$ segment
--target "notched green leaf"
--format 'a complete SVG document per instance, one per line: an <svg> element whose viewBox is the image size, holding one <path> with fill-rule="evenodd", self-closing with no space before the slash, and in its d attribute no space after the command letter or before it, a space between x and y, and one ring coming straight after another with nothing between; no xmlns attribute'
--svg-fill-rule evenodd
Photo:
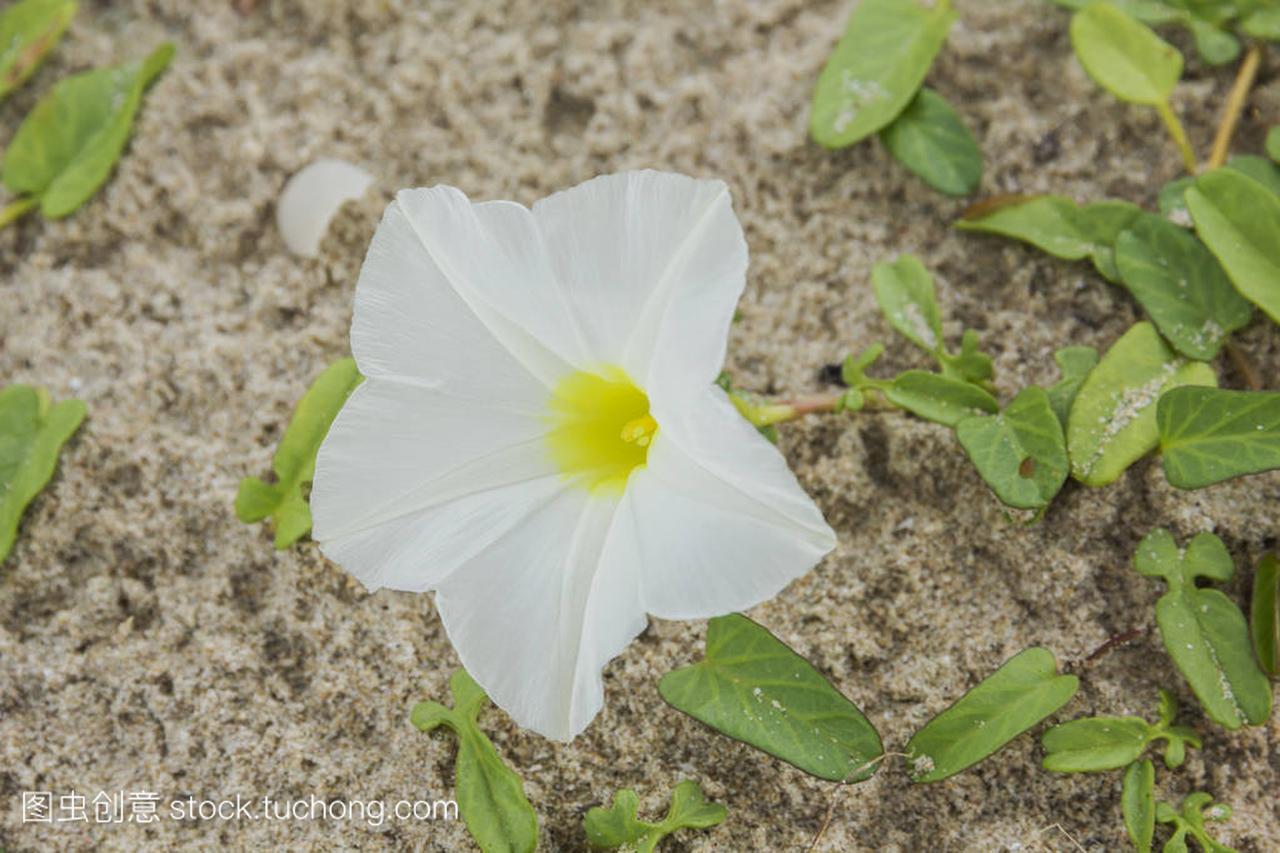
<svg viewBox="0 0 1280 853"><path fill-rule="evenodd" d="M859 782L871 776L884 749L877 733L865 716L808 662L758 624L738 613L709 620L704 661L665 674L658 687L662 696L670 705L729 737L747 743L820 778L840 782Z"/></svg>
<svg viewBox="0 0 1280 853"><path fill-rule="evenodd" d="M106 180L127 143L145 88L163 71L171 59L175 48L166 42L144 60L113 68L88 71L62 80L41 99L19 127L3 157L3 182L11 192L38 199L41 213L50 219L69 215L92 196Z"/></svg>
<svg viewBox="0 0 1280 853"><path fill-rule="evenodd" d="M253 477L246 477L241 482L235 505L238 518L245 523L255 523L271 516L275 527L275 548L285 549L310 531L312 522L310 509L302 488L313 479L318 450L339 410L362 379L352 358L344 358L332 364L318 377L300 400L273 458L274 483L269 484Z"/></svg>
<svg viewBox="0 0 1280 853"><path fill-rule="evenodd" d="M1233 809L1223 804L1214 804L1212 796L1204 792L1194 792L1184 799L1179 809L1175 810L1170 803L1162 801L1156 805L1155 818L1157 822L1173 825L1174 832L1162 849L1167 853L1187 850L1186 840L1187 836L1194 838L1205 853L1237 853L1233 849L1219 843L1207 834L1205 821L1224 821L1230 818Z"/></svg>
<svg viewBox="0 0 1280 853"><path fill-rule="evenodd" d="M1259 725L1269 717L1272 703L1271 686L1253 658L1248 627L1239 608L1218 589L1196 586L1199 579L1227 582L1234 573L1233 562L1220 539L1205 532L1194 537L1186 549L1179 549L1169 532L1159 529L1148 535L1139 545L1135 557L1135 568L1140 574L1163 579L1169 588L1156 604L1157 622L1165 648L1197 697L1208 716L1229 730L1245 724Z"/></svg>
<svg viewBox="0 0 1280 853"><path fill-rule="evenodd" d="M1171 485L1185 489L1199 488L1231 478L1280 468L1280 393L1226 390L1190 386L1174 389L1162 395L1157 406L1157 424L1165 474Z"/></svg>
<svg viewBox="0 0 1280 853"><path fill-rule="evenodd" d="M1261 560L1255 574L1252 592L1250 622L1255 653L1263 671L1273 679L1280 678L1280 562L1275 555L1268 555Z"/></svg>
<svg viewBox="0 0 1280 853"><path fill-rule="evenodd" d="M684 780L675 787L666 817L656 824L638 819L639 800L634 791L624 789L617 792L613 805L609 808L593 807L585 815L584 826L589 842L595 847L614 848L634 844L638 853L651 853L666 836L682 828L705 829L717 825L725 819L727 811L723 805L707 802L696 780Z"/></svg>
<svg viewBox="0 0 1280 853"><path fill-rule="evenodd" d="M0 390L0 565L5 561L14 543L23 512L53 476L62 446L78 429L86 414L85 404L78 400L69 400L53 405L46 390L15 383Z"/></svg>
<svg viewBox="0 0 1280 853"><path fill-rule="evenodd" d="M1054 772L1095 772L1118 769L1138 760L1152 744L1165 740L1164 762L1172 770L1184 762L1186 746L1201 748L1201 740L1192 728L1173 725L1177 699L1162 689L1160 721L1153 724L1138 716L1106 716L1077 719L1049 728L1041 738L1046 754L1042 766Z"/></svg>
<svg viewBox="0 0 1280 853"><path fill-rule="evenodd" d="M1103 486L1116 480L1129 465L1157 446L1159 439L1156 420L1156 403L1164 391L1182 385L1216 385L1216 377L1209 365L1180 358L1168 347L1149 323L1137 323L1117 341L1083 382L1068 416L1067 441L1073 476L1088 486Z"/></svg>
<svg viewBox="0 0 1280 853"><path fill-rule="evenodd" d="M980 182L983 169L982 154L977 142L956 111L941 95L926 87L921 89L907 108L887 127L880 131L885 146L896 159L933 188L952 196L963 196L975 192Z"/></svg>
<svg viewBox="0 0 1280 853"><path fill-rule="evenodd" d="M979 762L1063 706L1077 692L1078 678L1070 675L1057 675L1053 654L1044 648L1032 647L1016 655L913 735L906 747L913 782L934 782L947 778Z"/></svg>
<svg viewBox="0 0 1280 853"><path fill-rule="evenodd" d="M1021 391L999 415L972 415L956 423L957 438L984 480L1007 506L1024 509L1038 509L1047 505L1065 483L1069 467L1062 425L1055 415L1048 396L1044 389L1032 387Z"/></svg>
<svg viewBox="0 0 1280 853"><path fill-rule="evenodd" d="M0 13L0 101L28 79L58 42L77 11L76 0L19 0Z"/></svg>
<svg viewBox="0 0 1280 853"><path fill-rule="evenodd" d="M487 699L483 689L461 668L451 675L450 688L455 705L452 709L436 702L421 702L411 712L411 723L426 733L444 725L458 737L458 750L455 765L455 789L459 810L472 837L485 853L531 853L535 848L538 836L537 816L524 793L521 778L504 763L490 740L478 727L477 718Z"/></svg>
<svg viewBox="0 0 1280 853"><path fill-rule="evenodd" d="M1186 203L1200 237L1217 258L1240 293L1264 311L1273 321L1280 322L1280 199L1258 181L1234 169L1224 168L1202 175L1186 193Z"/></svg>
<svg viewBox="0 0 1280 853"><path fill-rule="evenodd" d="M856 142L880 130L897 118L914 98L956 18L948 0L927 3L916 0L864 0L855 7L842 36L820 74L813 95L810 126L813 139L827 148L840 148Z"/></svg>

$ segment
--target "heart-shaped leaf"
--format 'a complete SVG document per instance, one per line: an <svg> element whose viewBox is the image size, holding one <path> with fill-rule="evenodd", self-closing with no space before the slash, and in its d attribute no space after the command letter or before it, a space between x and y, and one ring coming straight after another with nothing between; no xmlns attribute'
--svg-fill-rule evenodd
<svg viewBox="0 0 1280 853"><path fill-rule="evenodd" d="M1190 386L1171 390L1162 396L1157 406L1157 423L1165 473L1170 483L1184 489L1199 488L1235 477L1280 468L1280 393L1235 391Z"/></svg>
<svg viewBox="0 0 1280 853"><path fill-rule="evenodd" d="M1187 206L1202 240L1218 259L1241 294L1259 307L1275 321L1280 323L1280 199L1259 182L1233 169L1219 169L1200 177L1186 193Z"/></svg>
<svg viewBox="0 0 1280 853"><path fill-rule="evenodd" d="M914 99L892 124L881 130L881 139L896 159L933 188L950 195L961 196L972 193L980 182L983 169L982 153L975 139L952 106L938 93L926 87L920 90Z"/></svg>
<svg viewBox="0 0 1280 853"><path fill-rule="evenodd" d="M1226 583L1234 573L1234 563L1220 539L1206 532L1195 536L1185 550L1178 548L1170 533L1162 529L1151 532L1139 545L1135 557L1135 568L1142 575L1164 579L1169 588L1156 604L1157 623L1166 650L1191 687L1208 716L1229 730L1245 724L1259 725L1269 717L1272 701L1270 684L1253 658L1248 627L1239 608L1219 590L1197 586L1198 578Z"/></svg>
<svg viewBox="0 0 1280 853"><path fill-rule="evenodd" d="M125 146L146 86L168 66L174 51L172 44L164 44L144 60L123 66L80 73L61 81L38 102L18 129L3 157L3 183L13 192L38 198L42 214L52 219L68 215L91 197L107 178Z"/></svg>
<svg viewBox="0 0 1280 853"><path fill-rule="evenodd" d="M926 3L915 0L863 0L853 11L845 31L820 74L814 92L811 113L811 135L816 142L831 149L850 145L891 124L914 98L956 18L948 0Z"/></svg>
<svg viewBox="0 0 1280 853"><path fill-rule="evenodd" d="M984 480L1004 503L1015 508L1038 509L1047 505L1064 485L1069 468L1062 426L1055 415L1047 394L1042 388L1024 388L999 415L975 415L960 420L956 425L957 438Z"/></svg>
<svg viewBox="0 0 1280 853"><path fill-rule="evenodd" d="M1033 647L1020 652L912 736L906 747L913 782L932 782L947 778L979 762L1062 707L1077 692L1078 680L1074 675L1057 675L1054 657L1046 648Z"/></svg>
<svg viewBox="0 0 1280 853"><path fill-rule="evenodd" d="M1182 354L1206 362L1214 357L1229 334L1247 324L1252 314L1251 305L1238 293L1214 256L1192 234L1160 217L1143 213L1116 239L1115 248L1116 263L1125 286L1148 314L1165 338Z"/></svg>
<svg viewBox="0 0 1280 853"><path fill-rule="evenodd" d="M1089 486L1101 486L1113 482L1130 465L1155 447L1159 441L1155 405L1164 391L1182 385L1216 385L1216 378L1209 365L1180 358L1168 347L1149 323L1137 323L1118 340L1084 381L1073 404L1068 418L1067 437L1068 452L1074 477Z"/></svg>
<svg viewBox="0 0 1280 853"><path fill-rule="evenodd" d="M53 475L61 448L79 427L86 414L85 404L78 400L69 400L53 405L44 389L15 384L0 390L0 563L4 562L15 540L22 515L28 505L44 487Z"/></svg>
<svg viewBox="0 0 1280 853"><path fill-rule="evenodd" d="M665 674L658 689L668 703L721 733L751 745L820 778L840 782L859 782L875 773L874 761L884 753L880 738L865 716L809 663L758 624L738 613L709 620L704 661Z"/></svg>

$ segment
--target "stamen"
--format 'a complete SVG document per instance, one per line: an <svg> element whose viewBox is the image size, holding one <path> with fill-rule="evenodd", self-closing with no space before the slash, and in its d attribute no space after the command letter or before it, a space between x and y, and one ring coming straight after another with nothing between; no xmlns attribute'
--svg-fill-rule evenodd
<svg viewBox="0 0 1280 853"><path fill-rule="evenodd" d="M652 415L647 414L639 418L634 419L626 423L621 430L620 437L624 442L633 443L640 447L648 447L658 426Z"/></svg>

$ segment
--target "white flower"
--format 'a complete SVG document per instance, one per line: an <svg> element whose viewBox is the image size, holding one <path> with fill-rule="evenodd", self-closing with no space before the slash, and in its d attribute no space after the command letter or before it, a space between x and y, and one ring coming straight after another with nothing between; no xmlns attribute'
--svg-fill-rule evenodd
<svg viewBox="0 0 1280 853"><path fill-rule="evenodd" d="M517 723L554 739L569 740L584 729L602 705L601 668L647 626L646 613L669 619L703 618L747 608L771 597L834 547L835 536L775 449L740 416L714 381L722 364L734 309L745 283L747 248L724 183L648 171L600 177L526 207L503 201L474 204L450 186L402 191L388 208L370 246L357 286L350 344L365 381L347 402L321 447L311 496L315 536L325 553L371 588L436 592L437 610L464 667Z"/></svg>

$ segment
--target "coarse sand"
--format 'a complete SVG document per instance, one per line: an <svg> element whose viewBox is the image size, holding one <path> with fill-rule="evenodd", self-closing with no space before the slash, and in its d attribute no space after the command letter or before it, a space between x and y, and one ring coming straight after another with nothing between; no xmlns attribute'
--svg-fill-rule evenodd
<svg viewBox="0 0 1280 853"><path fill-rule="evenodd" d="M459 820L201 820L93 823L22 824L21 793L152 792L173 799L434 800L452 796L453 739L418 733L407 720L415 701L443 697L456 661L427 595L364 591L308 541L278 554L265 527L238 523L231 508L240 477L264 474L296 399L326 364L345 354L355 276L380 212L398 187L451 183L474 197L531 201L601 173L648 166L727 181L753 258L727 365L739 385L770 394L823 391L823 367L876 340L889 344L883 372L925 364L879 317L868 283L872 263L912 250L936 273L948 340L974 327L996 360L1000 394L1056 379L1052 350L1074 343L1106 348L1140 315L1133 301L1083 264L1064 263L1008 241L958 233L950 226L967 202L940 196L903 171L875 140L834 154L806 141L809 91L853 3L788 0L509 3L324 0L236 3L226 0L88 1L42 71L0 108L2 145L40 93L69 72L138 57L166 38L178 44L176 60L146 97L133 140L109 184L76 214L56 223L32 216L0 232L0 383L29 382L87 401L90 413L48 489L32 504L0 579L0 845L7 849L471 849ZM841 538L836 553L751 615L808 658L869 715L890 749L1019 649L1043 644L1081 676L1081 691L1059 717L1155 712L1158 687L1174 689L1205 742L1177 773L1158 768L1157 788L1170 800L1200 788L1236 809L1217 836L1242 851L1280 850L1280 723L1228 733L1207 721L1161 648L1151 609L1162 588L1129 568L1134 545L1153 527L1220 535L1239 566L1227 593L1243 602L1257 560L1280 540L1280 474L1260 475L1196 492L1177 492L1149 459L1103 490L1070 484L1038 525L1008 520L947 429L890 412L812 419L783 428L780 447ZM701 657L705 624L657 622L606 669L605 710L576 742L563 746L519 730L497 709L481 716L497 747L523 778L549 850L583 850L582 814L630 786L652 816L679 779L695 778L730 814L719 828L674 836L664 850L791 850L807 848L831 809L821 850L1124 850L1119 772L1063 777L1041 770L1037 738L1023 735L997 756L941 784L914 787L894 758L870 782L841 791L706 728L664 705L655 688L662 673ZM1065 11L1040 0L955 0L961 17L929 78L974 128L988 161L981 194L1058 192L1085 201L1121 197L1150 207L1180 164L1153 111L1122 105L1093 86L1072 58ZM274 203L287 176L320 156L348 158L376 175L374 190L339 214L315 261L289 256L274 225ZM1234 69L1206 69L1191 52L1175 100L1195 144L1205 152ZM1280 67L1272 52L1242 120L1235 150L1255 152L1280 116ZM1280 328L1258 319L1236 339L1268 387L1280 385ZM1141 636L1088 663L1090 650L1132 628ZM1242 387L1232 363L1219 360L1223 385Z"/></svg>

